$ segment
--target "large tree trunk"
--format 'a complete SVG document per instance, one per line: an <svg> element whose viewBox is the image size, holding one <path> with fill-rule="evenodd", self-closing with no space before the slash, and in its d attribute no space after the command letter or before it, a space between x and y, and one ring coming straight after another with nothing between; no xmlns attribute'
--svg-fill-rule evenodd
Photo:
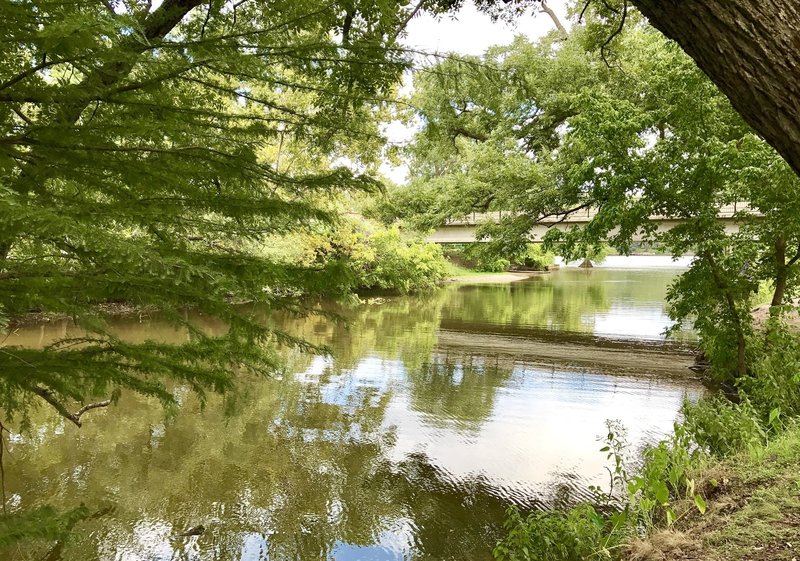
<svg viewBox="0 0 800 561"><path fill-rule="evenodd" d="M757 132L783 156L800 175L800 0L631 0L654 26L680 45L731 101L732 105Z"/></svg>

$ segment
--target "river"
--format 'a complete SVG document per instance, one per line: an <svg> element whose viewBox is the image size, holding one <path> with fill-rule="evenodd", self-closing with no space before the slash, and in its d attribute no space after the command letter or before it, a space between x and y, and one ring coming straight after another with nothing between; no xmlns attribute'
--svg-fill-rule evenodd
<svg viewBox="0 0 800 561"><path fill-rule="evenodd" d="M166 411L151 402L127 394L115 407L88 413L80 430L43 410L34 417L32 431L10 434L5 462L6 492L13 509L48 504L65 509L84 503L95 516L78 524L73 534L48 560L325 560L348 561L438 560L489 560L508 504L545 509L581 498L590 484L606 484L605 454L598 452L606 420L617 419L626 427L631 452L669 432L684 398L695 399L703 390L688 370L692 333L684 331L668 342L661 334L669 324L663 301L668 284L681 269L652 266L669 262L631 258L588 271L570 268L511 284L449 285L430 295L374 299L361 305L330 306L348 319L348 325L320 317L281 320L284 329L330 347L334 357L288 354L286 371L272 380L252 380L232 398L210 397L204 408L191 393L182 390L177 411ZM115 328L129 340L179 340L187 335L150 317L120 319ZM42 345L71 331L67 322L53 322L17 331L5 344ZM45 549L0 551L2 559L41 559ZM210 330L222 328L201 317L196 320ZM202 524L201 535L179 535Z"/></svg>

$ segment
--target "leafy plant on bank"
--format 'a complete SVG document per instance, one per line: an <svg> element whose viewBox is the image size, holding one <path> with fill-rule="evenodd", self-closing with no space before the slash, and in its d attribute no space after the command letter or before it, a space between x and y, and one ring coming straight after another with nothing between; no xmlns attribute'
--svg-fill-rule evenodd
<svg viewBox="0 0 800 561"><path fill-rule="evenodd" d="M349 284L357 290L385 290L403 293L430 290L438 286L446 276L447 263L440 247L416 237L402 234L398 225L386 227L377 222L357 216L344 216L333 224L321 227L310 233L287 236L274 241L281 249L277 252L268 247L263 250L280 256L286 261L302 263L307 266L328 266L332 263L341 263L350 276Z"/></svg>

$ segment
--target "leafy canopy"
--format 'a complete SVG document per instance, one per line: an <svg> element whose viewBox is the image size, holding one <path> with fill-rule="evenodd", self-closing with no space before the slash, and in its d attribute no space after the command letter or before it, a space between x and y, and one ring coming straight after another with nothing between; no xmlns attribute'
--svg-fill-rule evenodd
<svg viewBox="0 0 800 561"><path fill-rule="evenodd" d="M75 1L23 0L0 4L3 51L0 75L0 315L10 328L32 311L68 315L86 333L39 350L5 347L0 355L0 405L6 417L23 413L42 398L77 425L83 412L75 402L116 396L124 387L171 402L171 381L187 384L199 392L230 388L236 372L268 373L278 365L273 350L275 343L306 345L257 321L237 303L246 302L271 310L305 311L299 295L343 294L352 279L339 261L292 265L253 249L266 240L332 220L334 216L316 203L342 190L371 191L379 186L369 174L380 145L377 118L408 60L394 43L414 8L403 1L351 0L321 4L309 1L166 0L155 6L144 0ZM225 335L215 338L189 325L190 339L179 346L150 341L134 345L114 336L98 304L115 301L156 309L176 324L186 323L182 310L189 305L228 324ZM342 167L293 166L287 160L300 154L308 161L347 157L368 172L360 175Z"/></svg>
<svg viewBox="0 0 800 561"><path fill-rule="evenodd" d="M787 164L746 125L727 100L683 52L631 12L623 32L614 38L614 54L604 59L596 44L607 26L608 14L595 11L594 2L584 15L585 24L574 23L568 38L556 32L533 45L520 37L510 46L490 48L482 58L449 60L417 73L411 103L423 126L408 150L415 179L406 187L395 189L375 213L386 222L398 219L425 229L476 211L504 211L501 223L481 226L477 234L506 257L525 251L532 226L545 217L560 217L592 206L599 212L587 226L549 232L544 240L569 259L587 255L606 242L625 254L636 237L663 246L674 255L693 253L699 257L669 292L674 319L693 318L710 354L723 372L746 373L750 359L746 341L752 330L750 316L751 295L764 281L774 284L773 306L783 304L798 291L795 264L800 258L799 181ZM729 236L717 218L721 206L737 203L740 232ZM682 219L681 225L665 231L649 218L654 214Z"/></svg>

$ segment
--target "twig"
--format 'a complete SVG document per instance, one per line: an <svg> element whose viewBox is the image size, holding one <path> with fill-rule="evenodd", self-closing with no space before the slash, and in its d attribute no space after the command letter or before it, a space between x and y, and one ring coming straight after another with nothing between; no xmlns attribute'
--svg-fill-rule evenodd
<svg viewBox="0 0 800 561"><path fill-rule="evenodd" d="M581 23L586 11L591 3L592 0L587 0L582 9L579 16L578 21L580 23Z"/></svg>
<svg viewBox="0 0 800 561"><path fill-rule="evenodd" d="M204 38L206 28L210 18L213 6L213 0L209 0L207 12L201 28L200 37Z"/></svg>
<svg viewBox="0 0 800 561"><path fill-rule="evenodd" d="M400 24L393 35L388 43L390 45L396 42L396 41L399 36L409 23L417 14L422 8L427 0L420 0L420 1Z"/></svg>
<svg viewBox="0 0 800 561"><path fill-rule="evenodd" d="M90 410L109 406L112 403L110 399L94 403L87 404L73 414L67 410L66 406L53 396L52 390L38 386L32 386L31 391L46 401L55 408L58 413L75 424L78 428L82 426L81 417L83 414Z"/></svg>

